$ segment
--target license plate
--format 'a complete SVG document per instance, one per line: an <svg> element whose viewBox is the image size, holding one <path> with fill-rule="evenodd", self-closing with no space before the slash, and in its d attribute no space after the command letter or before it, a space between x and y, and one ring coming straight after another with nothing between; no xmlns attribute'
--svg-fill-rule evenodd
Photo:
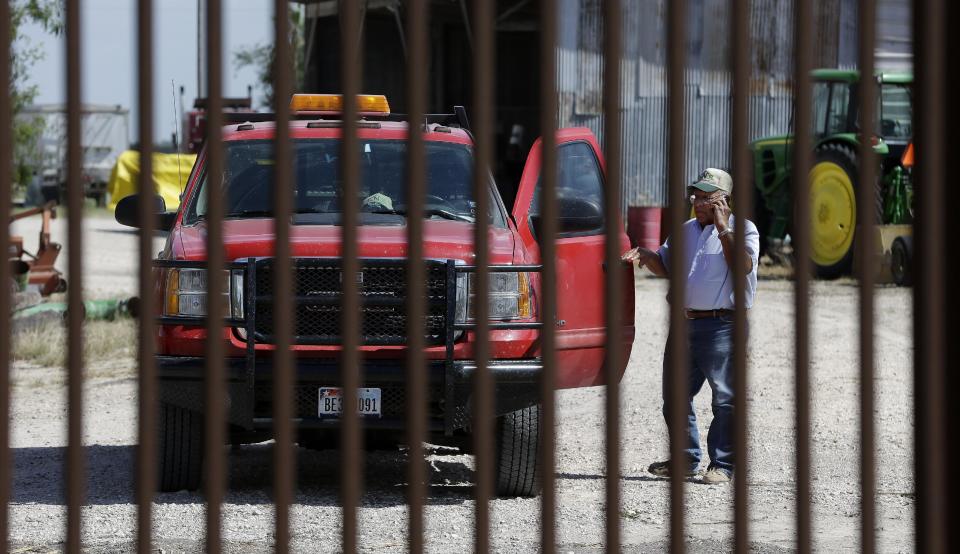
<svg viewBox="0 0 960 554"><path fill-rule="evenodd" d="M343 389L338 387L320 387L319 392L318 417L340 417L343 409ZM362 416L373 416L380 417L382 408L381 403L381 388L358 388L357 393L357 413Z"/></svg>

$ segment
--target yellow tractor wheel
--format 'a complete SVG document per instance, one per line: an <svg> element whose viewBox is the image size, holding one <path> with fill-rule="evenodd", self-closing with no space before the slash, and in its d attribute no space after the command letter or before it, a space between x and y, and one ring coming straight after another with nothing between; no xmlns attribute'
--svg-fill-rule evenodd
<svg viewBox="0 0 960 554"><path fill-rule="evenodd" d="M809 173L810 185L810 221L811 258L820 277L833 278L848 272L852 265L857 217L857 172L854 151L844 145L827 144L817 150L814 163Z"/></svg>

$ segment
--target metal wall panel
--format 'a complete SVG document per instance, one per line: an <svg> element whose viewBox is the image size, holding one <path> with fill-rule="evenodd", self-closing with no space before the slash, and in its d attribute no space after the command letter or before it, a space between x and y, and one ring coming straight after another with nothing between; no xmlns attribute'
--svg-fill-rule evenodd
<svg viewBox="0 0 960 554"><path fill-rule="evenodd" d="M623 203L633 206L666 206L667 200L665 153L667 136L667 100L664 68L639 60L625 60L622 64L621 146ZM689 71L685 87L685 125L686 179L691 180L705 167L712 166L725 168L730 166L729 132L731 117L730 75L726 72ZM559 49L558 53L559 127L581 126L590 128L605 144L599 92L593 84L601 79L602 58L599 54L578 50ZM756 89L762 89L762 93L750 95L750 138L785 133L789 126L792 107L792 97L788 80L771 78L757 80Z"/></svg>
<svg viewBox="0 0 960 554"><path fill-rule="evenodd" d="M623 4L622 15L624 50L621 66L620 118L622 131L621 156L622 203L626 206L665 206L667 202L666 152L667 130L667 95L665 59L666 3L662 0L634 0ZM730 168L731 78L726 59L730 38L726 1L704 0L692 3L686 17L688 62L685 77L685 181L690 181L706 166ZM750 22L753 74L749 99L750 115L749 139L788 132L792 108L792 3L784 0L758 0L751 3ZM601 91L603 61L601 51L602 28L598 0L565 0L560 15L560 28L566 30L557 51L558 117L560 127L581 126L590 128L604 142ZM836 36L828 44L841 44ZM836 52L821 55L836 58Z"/></svg>

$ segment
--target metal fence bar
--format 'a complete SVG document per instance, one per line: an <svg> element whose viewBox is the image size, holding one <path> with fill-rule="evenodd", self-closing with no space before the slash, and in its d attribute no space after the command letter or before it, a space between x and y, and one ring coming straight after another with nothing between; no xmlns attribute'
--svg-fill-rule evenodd
<svg viewBox="0 0 960 554"><path fill-rule="evenodd" d="M138 119L140 150L139 197L139 288L140 310L138 344L139 382L138 442L136 465L136 494L138 507L137 538L138 552L145 554L152 551L152 503L157 483L156 458L157 446L157 375L155 361L155 304L153 270L153 237L156 220L154 199L155 189L152 164L153 148L153 4L152 0L139 0L137 9L138 27Z"/></svg>
<svg viewBox="0 0 960 554"><path fill-rule="evenodd" d="M82 388L83 370L83 283L82 276L83 228L82 221L84 198L83 183L81 179L82 147L81 142L81 69L80 0L66 0L65 27L67 102L67 148L68 242L68 273L69 277L67 326L68 330L68 442L66 462L67 534L67 552L79 553L81 549L81 506L83 502L86 469L82 440L83 418Z"/></svg>
<svg viewBox="0 0 960 554"><path fill-rule="evenodd" d="M874 258L876 211L876 157L872 140L876 133L877 82L874 76L874 61L876 0L859 0L859 67L861 77L859 87L859 112L861 133L859 153L858 230L858 263L860 286L860 408L861 522L861 551L866 554L872 553L876 550L875 463L874 386L874 293L875 279Z"/></svg>
<svg viewBox="0 0 960 554"><path fill-rule="evenodd" d="M557 316L556 239L558 228L558 215L556 194L558 173L556 139L558 103L556 50L558 18L556 0L540 0L541 24L540 96L541 158L541 179L542 189L540 201L542 220L539 243L542 266L541 277L541 320L543 324L540 332L542 365L540 438L541 442L541 453L539 473L542 487L541 508L541 552L551 554L556 551L556 487L555 476L556 456L555 451L556 439L555 432L556 410L555 394L556 382L556 324Z"/></svg>
<svg viewBox="0 0 960 554"><path fill-rule="evenodd" d="M408 43L407 76L408 120L407 183L408 212L407 217L407 418L407 442L409 450L407 499L408 503L408 548L411 553L418 554L424 552L424 508L427 476L423 445L427 437L427 392L428 388L424 349L425 343L425 318L426 274L424 264L423 231L423 202L425 198L426 158L423 134L426 130L420 124L427 109L429 3L425 0L410 0L407 6L407 31Z"/></svg>
<svg viewBox="0 0 960 554"><path fill-rule="evenodd" d="M795 35L794 44L795 72L794 76L795 114L795 139L793 153L792 184L795 220L799 223L792 228L795 264L795 362L796 426L796 495L797 547L800 554L808 554L811 547L810 489L810 420L809 335L809 284L811 271L809 226L803 223L810 221L810 208L808 171L810 167L812 138L810 125L812 102L811 73L813 57L813 2L795 2Z"/></svg>
<svg viewBox="0 0 960 554"><path fill-rule="evenodd" d="M474 233L474 245L476 265L475 280L477 294L475 315L476 325L475 373L473 382L475 403L473 416L474 434L474 446L476 454L475 529L475 551L482 554L490 551L490 528L489 503L493 490L494 460L492 454L494 448L493 409L493 385L488 366L490 352L489 341L489 283L488 218L490 206L488 186L489 170L493 167L494 81L494 2L482 0L472 4L474 54L473 77L473 101L475 105L475 165L473 175L473 188L476 205Z"/></svg>
<svg viewBox="0 0 960 554"><path fill-rule="evenodd" d="M620 551L620 472L620 364L623 346L622 325L622 269L620 236L622 232L620 207L621 145L620 84L622 43L621 0L604 0L604 36L603 99L606 169L604 194L605 244L605 298L606 353L605 364L606 396L605 411L606 451L606 549L611 552Z"/></svg>
<svg viewBox="0 0 960 554"><path fill-rule="evenodd" d="M667 418L670 438L670 472L671 476L670 499L671 531L670 535L671 551L675 554L684 552L684 477L688 470L685 452L687 439L684 431L688 396L685 377L688 363L687 340L687 323L685 315L686 292L683 223L689 217L684 178L685 171L684 134L684 92L685 42L686 32L685 21L687 5L684 0L670 2L668 9L668 164L667 168L671 227L670 232L670 251L668 272L670 277L670 329L667 348L667 353L670 363L665 402L668 406Z"/></svg>
<svg viewBox="0 0 960 554"><path fill-rule="evenodd" d="M944 207L946 154L944 143L947 136L943 113L948 110L945 94L946 8L944 0L925 0L914 3L916 26L917 113L916 156L917 185L916 252L918 276L914 290L915 330L915 428L916 522L917 552L942 553L948 550L946 531L948 511L946 469L945 387L946 381L946 313L944 304L947 288L945 277L948 266L944 256L947 251L944 237L947 221Z"/></svg>
<svg viewBox="0 0 960 554"><path fill-rule="evenodd" d="M731 7L733 44L731 51L733 76L731 125L732 167L734 184L733 201L737 209L734 231L734 300L735 308L734 331L734 458L736 466L734 484L734 528L735 550L738 554L746 554L749 549L748 429L747 394L748 369L747 362L748 327L746 300L747 264L749 260L746 250L746 225L742 224L753 217L753 182L748 148L750 115L748 102L751 73L750 42L750 16L748 0L731 0Z"/></svg>
<svg viewBox="0 0 960 554"><path fill-rule="evenodd" d="M344 120L342 141L341 172L343 179L343 217L342 240L343 275L349 277L342 279L343 292L341 381L343 389L343 409L341 415L341 455L343 464L341 489L343 513L343 551L349 554L357 551L357 513L361 492L361 437L360 420L356 410L360 373L359 337L360 333L359 292L355 277L359 270L357 232L359 207L360 175L359 140L357 134L357 97L360 92L362 73L361 43L362 25L360 15L361 3L352 1L340 2L341 64L341 81L343 89Z"/></svg>
<svg viewBox="0 0 960 554"><path fill-rule="evenodd" d="M289 37L289 4L287 0L276 0L274 4L275 44L273 75L274 79L275 142L274 151L275 160L273 190L274 228L273 300L274 304L273 401L275 536L275 552L283 554L289 551L290 533L289 510L294 494L296 453L294 449L293 415L294 381L291 346L295 313L293 302L293 282L291 258L290 229L294 186L291 174L294 162L290 132L290 101L293 87L291 43Z"/></svg>
<svg viewBox="0 0 960 554"><path fill-rule="evenodd" d="M13 165L12 105L10 89L7 85L0 90L0 177L0 213L9 214L11 210L11 180ZM10 445L10 385L11 331L8 325L0 329L0 467L12 469ZM10 0L0 0L0 83L9 83L11 70L11 19ZM11 470L6 470L0 477L0 551L6 552L9 548L9 530L8 507L12 483ZM5 319L11 310L11 296L9 290L0 290L0 313ZM0 283L8 283L12 280L9 264L1 264L0 269ZM10 244L10 229L8 224L4 224L0 230L0 244Z"/></svg>
<svg viewBox="0 0 960 554"><path fill-rule="evenodd" d="M207 294L207 320L205 404L205 468L204 489L207 502L206 549L209 554L218 554L222 548L221 525L222 504L226 482L226 459L224 448L226 431L224 394L225 379L223 319L217 315L224 313L223 282L217 275L225 265L223 238L224 200L217 184L222 182L224 172L222 74L222 0L206 0L207 95L207 182L213 184L213 190L207 197L207 241L206 245L208 265Z"/></svg>

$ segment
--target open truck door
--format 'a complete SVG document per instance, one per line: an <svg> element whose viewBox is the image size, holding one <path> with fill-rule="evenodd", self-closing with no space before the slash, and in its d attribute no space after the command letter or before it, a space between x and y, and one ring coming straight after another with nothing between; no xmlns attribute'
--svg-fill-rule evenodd
<svg viewBox="0 0 960 554"><path fill-rule="evenodd" d="M558 183L557 194L559 224L556 244L558 277L556 336L558 388L566 388L605 384L604 367L606 339L604 306L605 276L604 244L607 223L604 217L605 162L596 138L590 130L585 128L560 129L557 134ZM538 230L540 217L542 143L539 138L531 148L523 172L512 212L519 234L529 251L540 257ZM634 277L632 264L623 263L612 269L623 271L623 328L618 331L623 337L620 374L625 370L634 338ZM629 240L619 220L613 223L618 230L621 254L629 249Z"/></svg>

